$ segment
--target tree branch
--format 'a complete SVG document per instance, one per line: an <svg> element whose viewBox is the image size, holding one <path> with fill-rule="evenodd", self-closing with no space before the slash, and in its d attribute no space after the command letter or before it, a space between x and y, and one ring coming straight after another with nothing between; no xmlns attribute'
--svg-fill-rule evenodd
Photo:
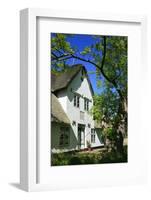
<svg viewBox="0 0 151 200"><path fill-rule="evenodd" d="M72 58L71 54L63 54L59 56L58 57L55 53L51 52L51 53L55 58L52 59L52 61L62 61L67 59ZM69 56L70 56L70 57L69 58Z"/></svg>
<svg viewBox="0 0 151 200"><path fill-rule="evenodd" d="M55 53L51 52L52 55L57 59L58 58L56 54L55 56Z"/></svg>
<svg viewBox="0 0 151 200"><path fill-rule="evenodd" d="M123 98L122 92L118 89L117 83L114 81L117 79L113 78L115 79L111 79L105 74L104 70L104 66L106 55L106 36L103 36L104 42L104 46L103 44L104 47L103 52L103 56L101 64L101 66L100 70L105 79L111 83L115 88L119 95L122 100Z"/></svg>

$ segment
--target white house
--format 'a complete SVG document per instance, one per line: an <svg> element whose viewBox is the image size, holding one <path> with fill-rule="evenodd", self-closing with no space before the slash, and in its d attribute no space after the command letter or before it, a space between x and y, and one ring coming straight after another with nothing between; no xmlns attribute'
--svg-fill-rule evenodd
<svg viewBox="0 0 151 200"><path fill-rule="evenodd" d="M88 76L85 68L81 65L74 65L70 69L63 73L59 75L51 74L51 146L52 152L70 151L75 150L79 150L87 148L88 142L92 148L103 146L101 131L100 127L97 127L92 115L90 114L90 110L93 105L93 90Z"/></svg>

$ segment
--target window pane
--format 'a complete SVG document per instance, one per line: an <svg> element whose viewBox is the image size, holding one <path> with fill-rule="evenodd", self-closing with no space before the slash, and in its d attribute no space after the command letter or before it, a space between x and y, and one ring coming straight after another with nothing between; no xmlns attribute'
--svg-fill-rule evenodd
<svg viewBox="0 0 151 200"><path fill-rule="evenodd" d="M74 95L74 106L76 106L76 95Z"/></svg>
<svg viewBox="0 0 151 200"><path fill-rule="evenodd" d="M84 98L84 110L86 110L86 98Z"/></svg>
<svg viewBox="0 0 151 200"><path fill-rule="evenodd" d="M87 99L87 112L89 109L89 101Z"/></svg>
<svg viewBox="0 0 151 200"><path fill-rule="evenodd" d="M63 144L63 134L61 134L59 144L61 147Z"/></svg>
<svg viewBox="0 0 151 200"><path fill-rule="evenodd" d="M91 135L91 143L95 142L94 141L93 139L93 135Z"/></svg>
<svg viewBox="0 0 151 200"><path fill-rule="evenodd" d="M80 101L79 102L80 98L79 95L78 97L77 95L77 107L79 107Z"/></svg>

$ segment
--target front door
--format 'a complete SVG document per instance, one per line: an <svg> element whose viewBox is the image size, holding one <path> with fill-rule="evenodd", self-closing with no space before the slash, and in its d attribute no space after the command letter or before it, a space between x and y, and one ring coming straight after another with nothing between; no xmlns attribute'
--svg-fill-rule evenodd
<svg viewBox="0 0 151 200"><path fill-rule="evenodd" d="M85 148L85 127L83 125L79 125L78 128L78 148L81 149Z"/></svg>

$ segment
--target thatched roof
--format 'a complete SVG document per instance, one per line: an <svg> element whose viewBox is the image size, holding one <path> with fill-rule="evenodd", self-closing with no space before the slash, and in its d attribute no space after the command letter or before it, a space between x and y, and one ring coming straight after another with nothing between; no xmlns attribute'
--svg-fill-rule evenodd
<svg viewBox="0 0 151 200"><path fill-rule="evenodd" d="M51 94L51 121L53 122L57 122L61 123L70 124L70 121L68 117L64 111L59 101L56 96L52 93Z"/></svg>
<svg viewBox="0 0 151 200"><path fill-rule="evenodd" d="M62 73L54 74L52 71L51 76L51 90L52 92L56 92L62 89L65 89L78 73L82 68L86 73L87 76L87 72L84 66L80 64L78 64L76 65L71 66L68 70ZM90 88L93 94L93 89L88 76L87 77L89 84Z"/></svg>

